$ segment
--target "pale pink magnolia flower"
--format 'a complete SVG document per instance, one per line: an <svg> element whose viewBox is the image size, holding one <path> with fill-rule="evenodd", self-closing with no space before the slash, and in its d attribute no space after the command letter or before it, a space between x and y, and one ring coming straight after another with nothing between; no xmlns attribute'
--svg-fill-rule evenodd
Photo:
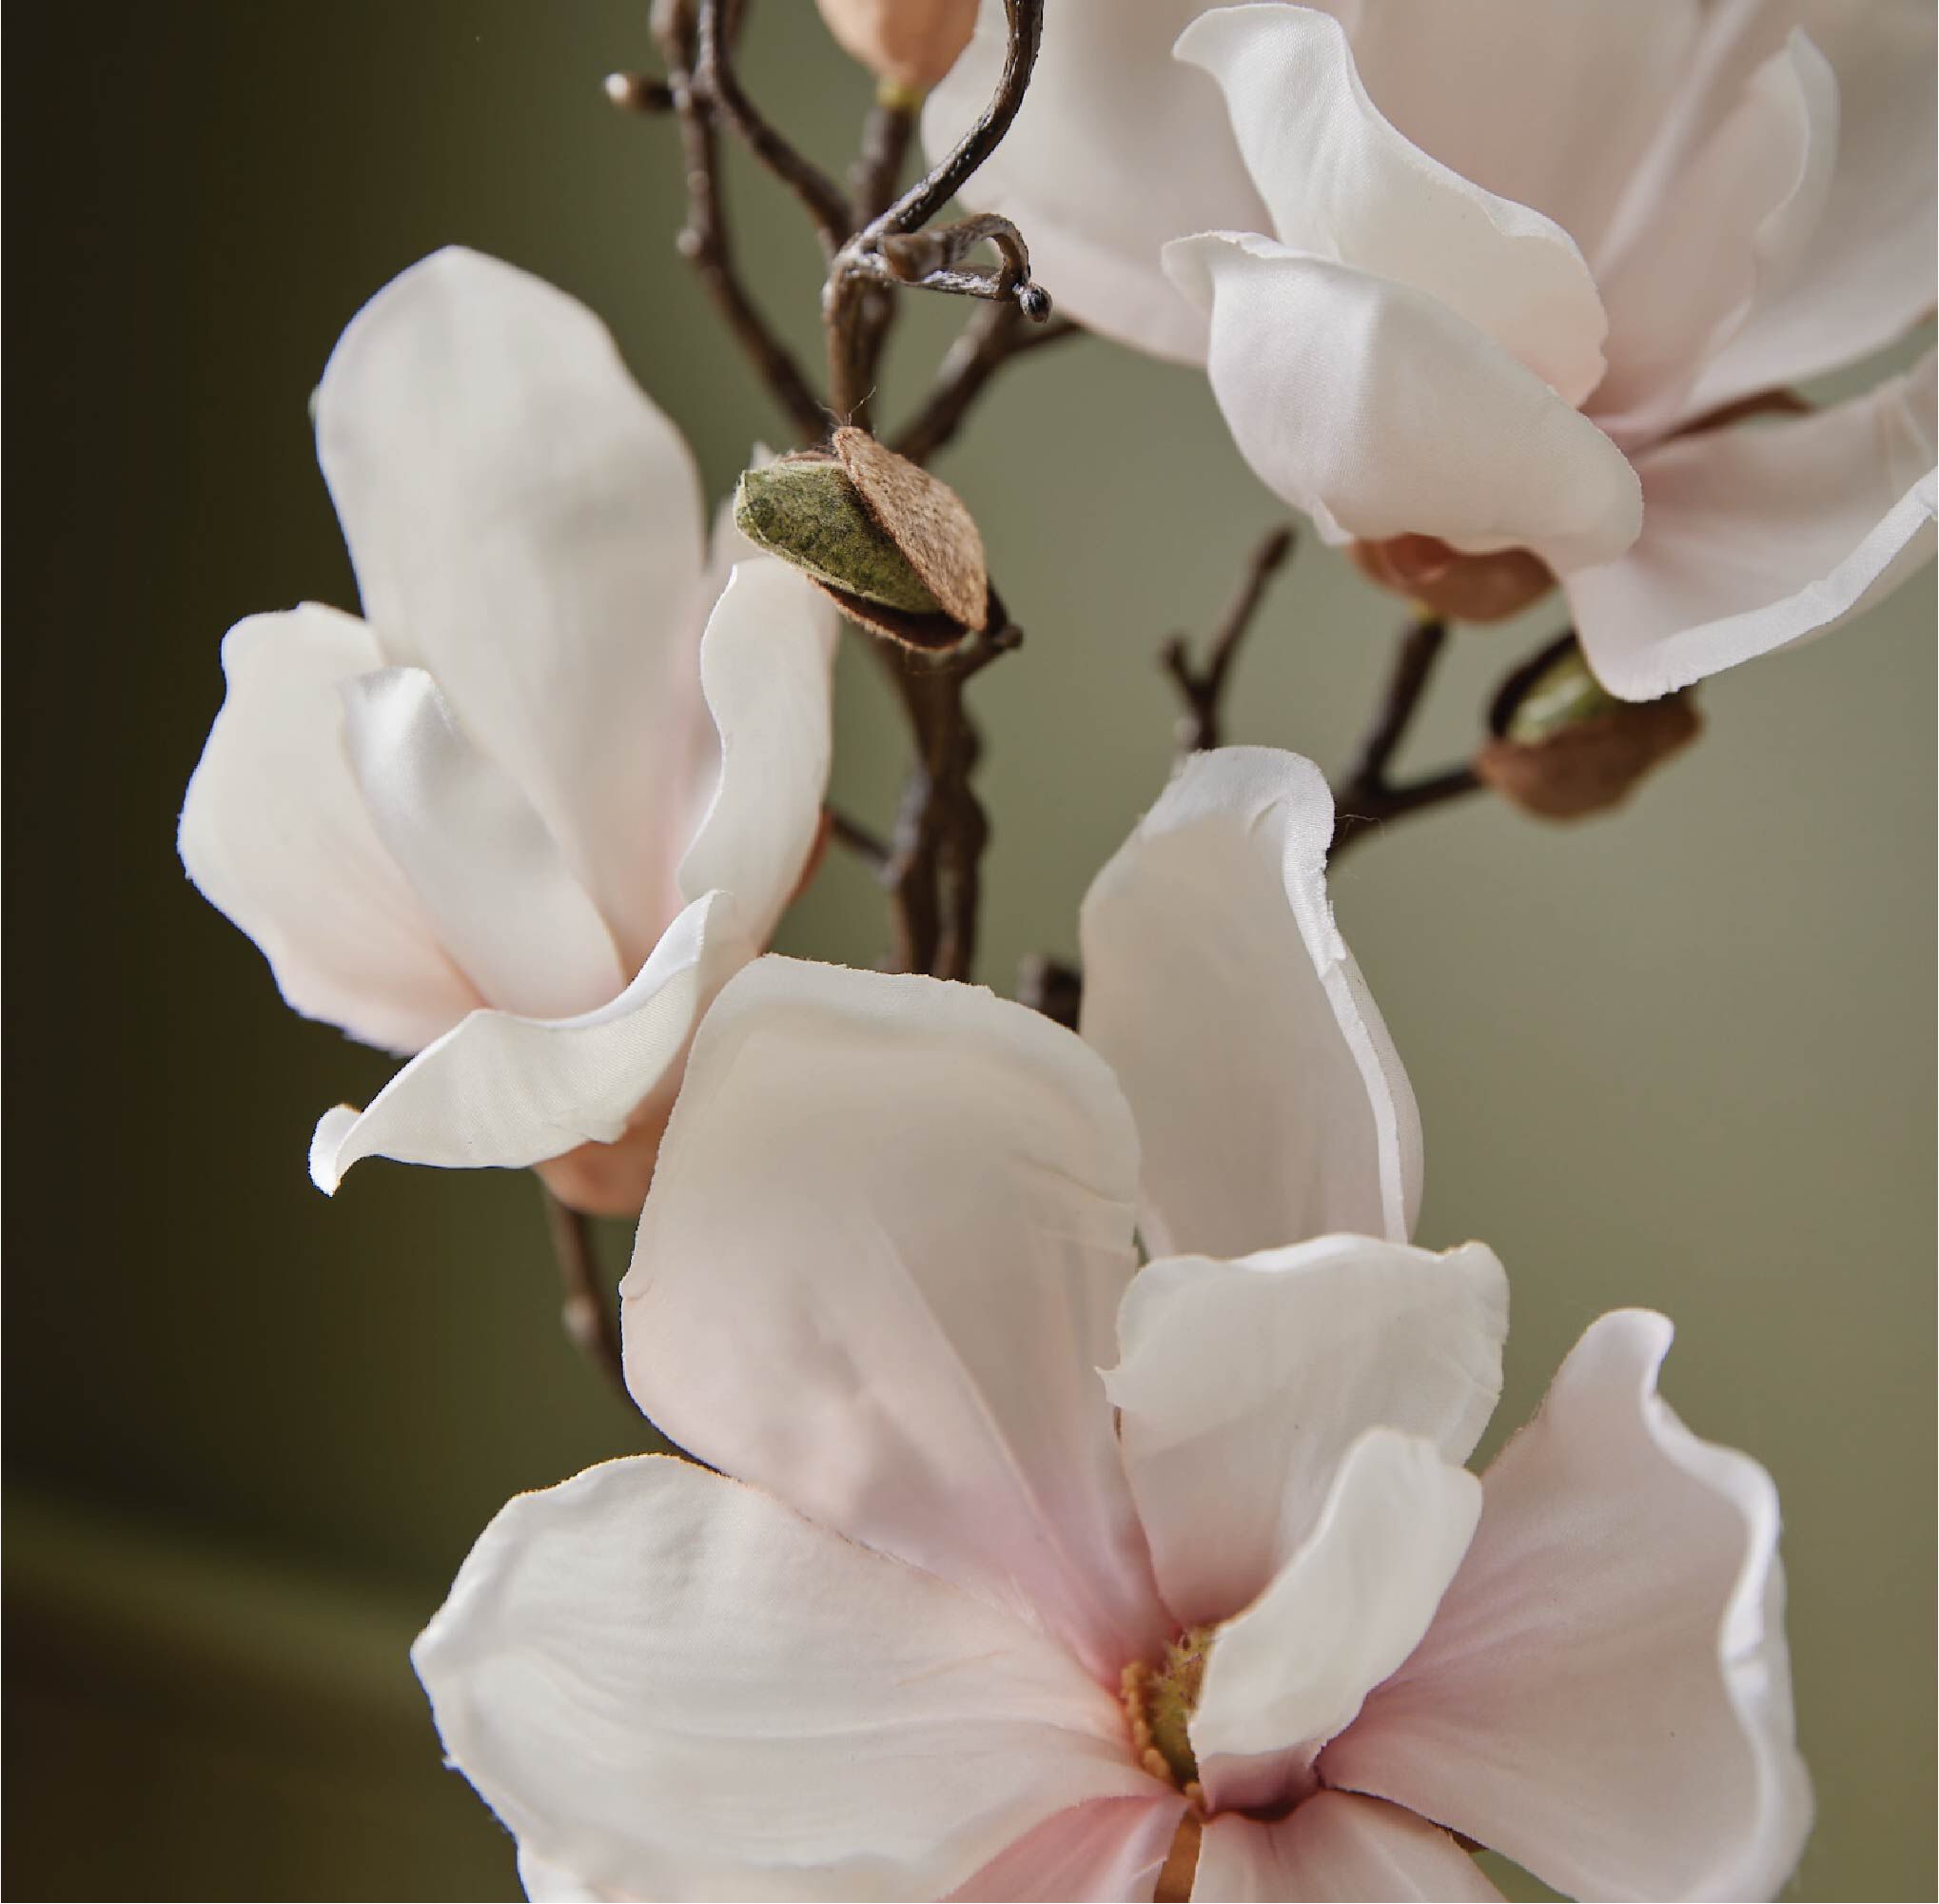
<svg viewBox="0 0 1939 1904"><path fill-rule="evenodd" d="M1205 364L1238 446L1260 477L1383 579L1479 619L1513 611L1559 576L1590 662L1613 693L1641 700L1825 631L1879 599L1932 555L1935 502L1934 362L1819 412L1798 415L1789 386L1870 356L1931 311L1934 298L1934 10L1929 0L1349 0L1208 9L1199 0L1061 0L1048 14L1041 65L1015 128L970 188L977 206L1016 219L1061 309L1158 356ZM925 128L932 147L951 141L987 97L1001 52L1001 5L986 0L978 38L931 99Z"/></svg>
<svg viewBox="0 0 1939 1904"><path fill-rule="evenodd" d="M367 1154L443 1166L546 1166L560 1194L590 1208L637 1209L693 1025L726 977L763 948L816 842L829 760L833 614L810 586L723 527L710 565L698 477L677 430L634 383L598 320L562 292L495 260L449 248L406 270L359 312L329 359L315 402L319 455L356 568L362 620L314 603L244 620L223 643L228 691L186 795L179 844L190 878L261 947L288 1003L372 1046L416 1056L365 1109L328 1112L312 1146L311 1173L326 1191Z"/></svg>
<svg viewBox="0 0 1939 1904"><path fill-rule="evenodd" d="M1436 1256L1402 1240L1419 1176L1407 1090L1330 917L1322 874L1332 808L1319 773L1296 756L1245 748L1194 757L1094 887L1084 913L1087 1042L978 989L762 958L727 985L696 1036L624 1286L629 1381L652 1419L718 1473L660 1457L614 1462L507 1506L485 1532L414 1653L449 1755L516 1835L536 1898L1151 1898L1169 1851L1200 1819L1199 1898L1485 1898L1497 1895L1450 1832L1472 1835L1578 1897L1768 1898L1792 1867L1810 1819L1809 1788L1792 1745L1773 1483L1751 1460L1692 1438L1654 1391L1670 1325L1641 1311L1603 1317L1567 1360L1541 1412L1479 1480L1462 1468L1498 1398L1507 1296L1499 1264L1479 1244ZM1282 1241L1236 1260L1171 1253L1139 1269L1133 1226L1172 1252ZM1314 1235L1343 1219L1373 1235Z"/></svg>

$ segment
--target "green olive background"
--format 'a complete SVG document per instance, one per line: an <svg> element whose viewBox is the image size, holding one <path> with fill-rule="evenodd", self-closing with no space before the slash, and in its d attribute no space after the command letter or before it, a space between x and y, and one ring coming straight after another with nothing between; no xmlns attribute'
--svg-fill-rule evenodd
<svg viewBox="0 0 1939 1904"><path fill-rule="evenodd" d="M690 435L715 501L780 422L673 250L679 179L672 128L609 108L602 74L653 63L641 0L345 0L13 9L7 180L11 499L7 718L10 1170L6 1287L6 1891L16 1897L461 1897L516 1895L509 1842L440 1757L403 1650L501 1501L649 1439L566 1345L533 1181L362 1166L332 1205L307 1184L304 1147L320 1109L374 1089L385 1062L283 1009L258 952L186 886L172 850L176 808L221 695L219 637L239 617L311 598L354 607L351 578L313 457L304 403L337 334L363 298L428 249L462 241L557 281L608 319L641 382ZM1423 1242L1486 1238L1509 1266L1516 1307L1501 1429L1523 1418L1583 1324L1611 1305L1660 1305L1681 1325L1665 1388L1697 1431L1755 1451L1783 1489L1798 1712L1822 1813L1796 1895L1933 1895L1933 583L1929 570L1859 626L1709 684L1709 735L1615 817L1558 830L1480 798L1370 840L1341 868L1336 904L1420 1096L1429 1163ZM1208 626L1277 507L1234 453L1202 379L1087 339L1015 365L939 466L970 503L1027 646L975 684L993 830L981 977L1004 990L1029 951L1071 953L1081 892L1165 780L1175 712L1154 657L1167 633ZM1237 677L1230 731L1340 763L1371 705L1399 608L1309 538L1276 590ZM834 167L847 164L867 90L802 0L768 0L751 29L746 75L776 117ZM818 253L789 201L737 162L730 183L747 269L803 354L815 354ZM1425 768L1461 757L1493 681L1561 623L1552 602L1507 629L1460 632L1406 762ZM905 743L867 658L844 644L834 789L852 812L887 825ZM785 925L784 950L869 963L887 942L880 897L854 863L834 857ZM884 408L907 406L966 308L911 292Z"/></svg>

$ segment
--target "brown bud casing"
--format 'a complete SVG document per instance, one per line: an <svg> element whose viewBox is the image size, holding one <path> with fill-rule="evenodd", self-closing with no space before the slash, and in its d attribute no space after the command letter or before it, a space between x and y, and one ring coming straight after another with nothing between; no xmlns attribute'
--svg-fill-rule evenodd
<svg viewBox="0 0 1939 1904"><path fill-rule="evenodd" d="M1518 548L1483 555L1463 555L1435 538L1407 534L1377 542L1356 541L1348 552L1357 568L1370 580L1424 606L1442 619L1485 624L1510 618L1539 599L1555 586L1554 574L1530 551Z"/></svg>
<svg viewBox="0 0 1939 1904"><path fill-rule="evenodd" d="M855 60L911 104L946 75L972 36L978 9L977 0L819 0L820 10L832 37Z"/></svg>
<svg viewBox="0 0 1939 1904"><path fill-rule="evenodd" d="M744 475L735 503L735 522L754 544L793 564L859 624L914 649L944 651L988 626L993 609L981 537L966 506L948 485L859 429L845 427L834 432L831 453L802 452Z"/></svg>
<svg viewBox="0 0 1939 1904"><path fill-rule="evenodd" d="M1613 809L1626 799L1645 776L1699 736L1702 717L1686 693L1652 702L1617 704L1530 742L1497 736L1475 757L1476 773L1494 791L1527 813L1552 820L1575 819Z"/></svg>

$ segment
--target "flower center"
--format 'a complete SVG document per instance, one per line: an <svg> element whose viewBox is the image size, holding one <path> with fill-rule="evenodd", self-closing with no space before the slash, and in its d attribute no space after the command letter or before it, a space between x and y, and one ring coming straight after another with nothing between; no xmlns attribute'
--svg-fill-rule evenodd
<svg viewBox="0 0 1939 1904"><path fill-rule="evenodd" d="M1121 1693L1134 1749L1146 1771L1172 1783L1196 1804L1202 1802L1198 1767L1189 1738L1188 1722L1197 1703L1214 1629L1211 1625L1191 1628L1168 1645L1160 1665L1136 1660L1123 1670Z"/></svg>

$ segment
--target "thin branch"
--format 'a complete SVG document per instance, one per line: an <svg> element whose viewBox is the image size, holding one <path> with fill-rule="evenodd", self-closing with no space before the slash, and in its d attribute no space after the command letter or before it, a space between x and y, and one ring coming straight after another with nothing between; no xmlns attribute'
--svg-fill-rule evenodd
<svg viewBox="0 0 1939 1904"><path fill-rule="evenodd" d="M911 232L928 224L962 188L999 146L1020 110L1041 46L1045 0L1005 0L1009 29L1004 68L989 106L950 154L865 229L867 235Z"/></svg>
<svg viewBox="0 0 1939 1904"><path fill-rule="evenodd" d="M568 1337L597 1366L622 1398L631 1402L625 1379L617 1313L600 1277L592 1237L591 1219L560 1201L551 1190L541 1186L548 1225L563 1294L561 1319Z"/></svg>
<svg viewBox="0 0 1939 1904"><path fill-rule="evenodd" d="M1161 651L1161 663L1174 682L1186 707L1178 730L1181 755L1219 747L1223 737L1223 698L1232 667L1273 578L1291 554L1297 535L1291 524L1271 531L1254 549L1239 589L1211 638L1204 665L1194 666L1185 636L1174 636Z"/></svg>
<svg viewBox="0 0 1939 1904"><path fill-rule="evenodd" d="M790 143L758 110L740 86L733 62L726 23L728 0L698 0L697 61L693 80L704 96L718 107L722 114L758 160L801 201L827 252L832 255L852 231L848 198L832 179Z"/></svg>
<svg viewBox="0 0 1939 1904"><path fill-rule="evenodd" d="M899 266L884 244L915 233L934 217L1000 144L1021 107L1041 42L1045 0L1005 0L1009 29L1004 69L989 106L951 153L892 204L852 234L834 255L824 292L823 312L828 338L830 406L839 420L865 424L874 381L856 311L872 287L910 285L1014 300L1034 322L1049 317L1049 298L1028 279L1028 254L1020 235L1007 221L969 220L953 235L932 234L932 255L905 255ZM998 243L1005 262L994 269L961 265L960 252L982 242Z"/></svg>
<svg viewBox="0 0 1939 1904"><path fill-rule="evenodd" d="M852 201L851 228L859 229L880 215L896 194L918 120L911 106L879 97L865 122L859 153L850 174ZM861 388L872 391L901 305L892 288L880 285L861 293L854 307L852 353Z"/></svg>
<svg viewBox="0 0 1939 1904"><path fill-rule="evenodd" d="M1045 953L1027 954L1019 968L1016 1001L1071 1030L1078 1029L1082 1003L1083 979L1081 970Z"/></svg>
<svg viewBox="0 0 1939 1904"><path fill-rule="evenodd" d="M1479 790L1482 783L1471 765L1463 765L1407 783L1395 784L1389 776L1391 765L1423 697L1446 640L1447 625L1436 618L1412 622L1400 638L1381 697L1353 762L1335 790L1336 816L1330 857L1334 859L1382 823L1459 798Z"/></svg>
<svg viewBox="0 0 1939 1904"><path fill-rule="evenodd" d="M1055 320L1041 326L1028 325L1014 304L981 307L965 326L942 361L928 399L893 443L899 454L924 464L953 438L974 402L996 373L1012 360L1042 346L1084 334L1082 327L1069 320Z"/></svg>
<svg viewBox="0 0 1939 1904"><path fill-rule="evenodd" d="M710 108L695 84L692 67L695 28L691 0L678 0L656 12L656 30L668 69L667 85L680 129L688 201L687 220L676 240L677 249L693 264L704 286L762 381L790 420L800 442L815 443L827 433L827 412L793 356L755 305L738 275L730 241L722 194L718 134Z"/></svg>
<svg viewBox="0 0 1939 1904"><path fill-rule="evenodd" d="M879 835L840 809L831 806L827 810L831 837L860 859L878 878L885 875L891 860L891 848Z"/></svg>

